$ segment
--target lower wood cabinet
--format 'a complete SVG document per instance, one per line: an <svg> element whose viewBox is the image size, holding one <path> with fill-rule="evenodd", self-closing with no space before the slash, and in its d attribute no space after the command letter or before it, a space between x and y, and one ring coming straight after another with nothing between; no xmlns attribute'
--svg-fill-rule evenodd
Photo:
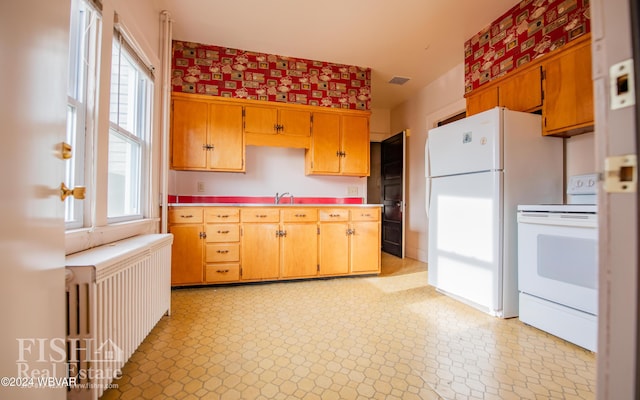
<svg viewBox="0 0 640 400"><path fill-rule="evenodd" d="M380 250L381 246L380 223L380 218L379 213L364 209L351 209L350 259L351 273L366 273L375 272L380 270Z"/></svg>
<svg viewBox="0 0 640 400"><path fill-rule="evenodd" d="M254 280L277 279L279 275L279 265L280 243L278 234L279 230L279 226L280 212L278 208L260 208L248 207L241 209L241 255L242 262L241 275L241 279L246 280Z"/></svg>
<svg viewBox="0 0 640 400"><path fill-rule="evenodd" d="M205 249L204 260L205 265L204 278L206 283L232 282L239 280L240 266L240 229L239 225L240 217L238 208L215 207L217 208L205 207L204 212L205 223L204 230Z"/></svg>
<svg viewBox="0 0 640 400"><path fill-rule="evenodd" d="M173 286L226 283L234 282L307 278L380 272L380 209L376 207L255 207L186 206L169 208L169 231L174 234L171 282Z"/></svg>
<svg viewBox="0 0 640 400"><path fill-rule="evenodd" d="M319 237L319 275L344 275L348 274L350 270L349 263L349 210L344 208L338 209L329 208L320 210L319 225L320 234Z"/></svg>
<svg viewBox="0 0 640 400"><path fill-rule="evenodd" d="M318 229L317 225L318 217L318 211L314 208L288 208L282 210L281 255L281 278L299 278L312 277L318 275Z"/></svg>
<svg viewBox="0 0 640 400"><path fill-rule="evenodd" d="M172 263L171 284L175 285L198 284L203 282L203 227L203 209L198 207L181 207L170 209L168 214L169 226L169 232L174 235L172 250Z"/></svg>

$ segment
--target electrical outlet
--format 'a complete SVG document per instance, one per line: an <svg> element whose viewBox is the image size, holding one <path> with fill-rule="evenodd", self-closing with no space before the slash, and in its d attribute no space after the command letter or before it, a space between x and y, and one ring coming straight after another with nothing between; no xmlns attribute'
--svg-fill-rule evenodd
<svg viewBox="0 0 640 400"><path fill-rule="evenodd" d="M205 183L200 181L201 182L197 182L197 192L201 192L199 193L205 192Z"/></svg>
<svg viewBox="0 0 640 400"><path fill-rule="evenodd" d="M358 187L356 186L349 186L347 189L347 194L350 196L358 196Z"/></svg>

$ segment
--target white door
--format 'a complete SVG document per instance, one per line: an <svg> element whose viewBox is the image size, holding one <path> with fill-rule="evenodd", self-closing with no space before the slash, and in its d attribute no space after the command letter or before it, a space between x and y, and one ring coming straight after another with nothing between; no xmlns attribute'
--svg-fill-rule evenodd
<svg viewBox="0 0 640 400"><path fill-rule="evenodd" d="M599 313L599 329L597 367L598 374L597 389L597 399L610 400L638 398L640 392L639 381L638 351L640 351L638 329L638 272L639 268L638 241L638 198L636 190L625 193L605 192L601 190L599 194ZM610 84L626 82L628 78L616 79L616 72L621 69L613 66L622 61L634 59L636 85L640 66L640 50L633 51L632 27L638 28L640 17L637 1L621 0L594 0L592 4L592 42L594 86L596 149L596 163L602 176L614 176L605 172L605 158L613 156L623 156L638 153L638 116L637 93L620 108L613 108L613 95L629 92Z"/></svg>
<svg viewBox="0 0 640 400"><path fill-rule="evenodd" d="M0 9L0 49L3 59L0 77L1 97L2 144L0 148L1 187L0 200L0 301L2 305L2 326L0 333L0 376L16 378L28 376L41 372L60 377L64 376L65 300L63 203L57 195L63 178L63 164L58 149L65 137L67 69L70 4L68 0L23 0L2 2ZM30 389L0 386L0 399L65 399L66 389Z"/></svg>
<svg viewBox="0 0 640 400"><path fill-rule="evenodd" d="M450 294L460 297L477 305L496 315L500 314L502 301L501 204L499 193L502 183L502 172L487 172L431 179L429 223L428 275L430 284Z"/></svg>
<svg viewBox="0 0 640 400"><path fill-rule="evenodd" d="M502 110L498 108L494 109L430 130L428 136L427 158L430 165L426 168L431 177L444 176L464 173L502 169L501 151L500 118Z"/></svg>

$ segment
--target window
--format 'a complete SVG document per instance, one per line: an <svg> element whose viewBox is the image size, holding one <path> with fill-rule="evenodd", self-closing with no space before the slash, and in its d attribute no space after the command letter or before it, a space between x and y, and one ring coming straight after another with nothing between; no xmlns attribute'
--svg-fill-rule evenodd
<svg viewBox="0 0 640 400"><path fill-rule="evenodd" d="M86 169L87 162L86 145L94 131L92 125L95 120L95 87L97 75L99 47L98 39L101 26L100 14L84 0L72 0L70 20L70 31L67 122L66 142L72 146L72 158L65 161L65 184L70 187L81 186L87 184L85 177L91 173ZM65 202L65 224L67 229L84 227L86 202L69 197Z"/></svg>
<svg viewBox="0 0 640 400"><path fill-rule="evenodd" d="M148 186L147 177L149 154L149 142L151 119L151 102L153 86L149 69L144 65L120 32L116 30L113 43L110 100L110 119L108 165L108 186L107 215L109 223L143 218L146 211L142 202L147 198Z"/></svg>

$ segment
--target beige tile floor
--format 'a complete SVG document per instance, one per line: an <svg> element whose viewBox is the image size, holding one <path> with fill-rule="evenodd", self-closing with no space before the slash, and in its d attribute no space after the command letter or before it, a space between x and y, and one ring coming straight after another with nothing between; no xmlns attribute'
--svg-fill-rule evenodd
<svg viewBox="0 0 640 400"><path fill-rule="evenodd" d="M162 319L124 367L122 378L114 382L119 386L104 393L103 399L449 399L595 399L595 354L523 324L517 319L502 320L489 316L438 293L428 285L426 265L409 259L401 260L385 254L383 258L383 272L380 276L298 281L174 290L172 294L172 315Z"/></svg>

